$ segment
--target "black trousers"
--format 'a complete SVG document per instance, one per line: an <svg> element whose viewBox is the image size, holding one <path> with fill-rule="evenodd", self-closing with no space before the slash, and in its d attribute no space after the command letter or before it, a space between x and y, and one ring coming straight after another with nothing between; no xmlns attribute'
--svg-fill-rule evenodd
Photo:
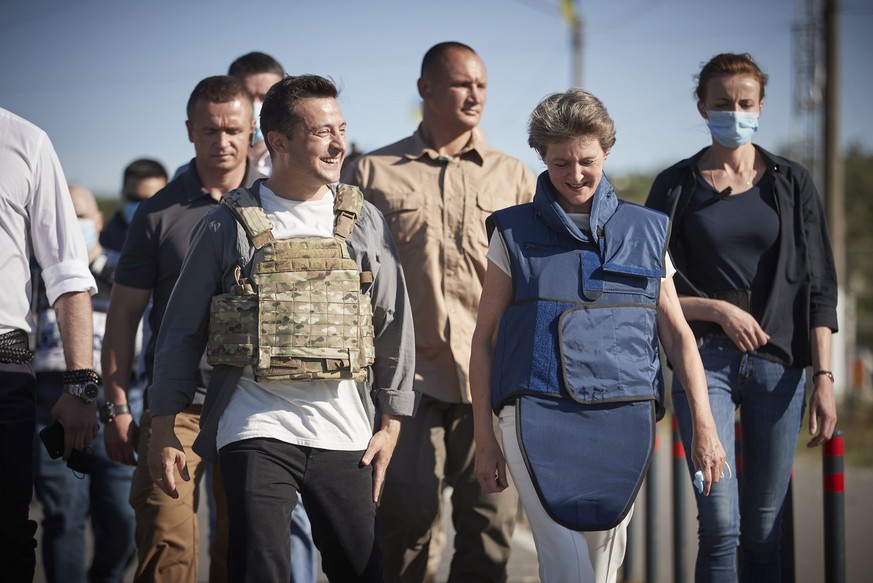
<svg viewBox="0 0 873 583"><path fill-rule="evenodd" d="M333 451L298 446L271 439L254 438L228 444L219 451L220 464L226 492L229 520L228 570L230 582L288 581L290 577L290 553L289 544L291 514L300 492L311 522L313 539L321 554L323 571L331 582L382 582L382 559L376 538L375 517L376 508L372 500L372 467L359 467L362 451Z"/></svg>
<svg viewBox="0 0 873 583"><path fill-rule="evenodd" d="M35 555L36 541L34 537L37 525L29 519L29 510L33 489L33 470L35 419L35 377L31 364L18 364L0 363L0 564L2 568L0 579L10 582L29 582L33 580L36 560Z"/></svg>

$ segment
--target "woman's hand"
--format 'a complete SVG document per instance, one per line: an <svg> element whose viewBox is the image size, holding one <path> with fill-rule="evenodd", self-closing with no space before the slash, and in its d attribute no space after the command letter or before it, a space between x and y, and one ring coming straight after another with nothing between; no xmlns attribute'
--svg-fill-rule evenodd
<svg viewBox="0 0 873 583"><path fill-rule="evenodd" d="M726 461L726 454L719 439L714 425L707 424L699 428L695 427L693 434L691 449L691 457L694 467L702 471L704 482L703 494L708 497L712 484L717 483L723 474Z"/></svg>
<svg viewBox="0 0 873 583"><path fill-rule="evenodd" d="M477 436L475 456L475 474L485 493L497 493L504 490L509 486L506 474L506 462L502 451L492 430L489 435Z"/></svg>
<svg viewBox="0 0 873 583"><path fill-rule="evenodd" d="M737 307L727 302L718 301L718 306L716 310L717 322L722 328L725 333L742 352L751 352L763 346L769 342L770 337L762 328L752 315Z"/></svg>
<svg viewBox="0 0 873 583"><path fill-rule="evenodd" d="M504 313L512 298L512 281L510 277L489 260L483 286L476 327L471 341L470 382L474 425L475 459L475 474L486 494L500 492L508 487L505 458L495 436L494 421L491 399L491 388L493 357L499 324Z"/></svg>

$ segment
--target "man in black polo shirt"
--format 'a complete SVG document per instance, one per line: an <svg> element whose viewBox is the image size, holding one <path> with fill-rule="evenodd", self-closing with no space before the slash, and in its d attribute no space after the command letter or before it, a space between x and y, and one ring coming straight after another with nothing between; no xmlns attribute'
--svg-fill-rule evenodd
<svg viewBox="0 0 873 583"><path fill-rule="evenodd" d="M188 248L191 234L202 217L218 204L221 194L242 186L249 186L258 177L247 165L247 154L254 127L251 99L239 81L230 76L215 76L200 81L188 100L186 125L189 139L194 145L195 155L187 170L149 200L144 201L133 219L117 269L108 313L102 358L106 400L116 405L125 403L131 375L136 329L151 296L153 305L149 318L152 335L145 351L146 372L151 383L155 343L165 310ZM147 455L151 424L150 412L144 411L139 428L130 415L119 414L105 429L106 450L111 458L122 463L137 464L129 499L136 512L137 581L196 583L198 529L194 496L206 466L190 448L199 431L199 417L210 369L203 358L201 362L199 395L190 408L176 417L175 429L185 446L190 471L195 477L175 500L166 497L152 482L148 474ZM210 581L225 581L226 529L223 488L216 482L217 470L212 477L218 513L210 569ZM133 453L138 445L138 460Z"/></svg>

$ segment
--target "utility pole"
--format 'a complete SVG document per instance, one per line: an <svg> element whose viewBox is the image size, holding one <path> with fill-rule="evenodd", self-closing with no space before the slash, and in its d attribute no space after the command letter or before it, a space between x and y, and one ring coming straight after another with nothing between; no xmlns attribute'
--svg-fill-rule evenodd
<svg viewBox="0 0 873 583"><path fill-rule="evenodd" d="M842 156L840 151L839 128L839 84L840 80L839 37L839 0L825 0L824 16L825 30L825 109L823 138L824 144L824 182L825 204L838 284L838 318L844 326L844 333L834 337L832 341L832 370L839 371L839 379L847 379L849 356L855 352L855 335L849 331L855 329L854 322L848 322L846 305L853 305L854 300L848 290L846 275L846 254L845 199ZM845 392L848 382L843 380L836 389L838 395Z"/></svg>
<svg viewBox="0 0 873 583"><path fill-rule="evenodd" d="M581 17L577 15L573 24L572 35L573 65L573 87L583 87L583 81L584 77L583 42L584 23Z"/></svg>
<svg viewBox="0 0 873 583"><path fill-rule="evenodd" d="M799 162L807 166L819 191L824 192L824 180L822 142L824 137L822 129L825 74L824 54L824 26L822 16L824 9L824 0L797 0L796 7L797 19L793 28L794 44L793 60L795 73L793 111L795 136L792 147L792 152Z"/></svg>
<svg viewBox="0 0 873 583"><path fill-rule="evenodd" d="M839 0L826 0L824 20L826 28L825 41L826 74L825 95L825 113L824 134L825 156L825 201L838 281L841 288L846 285L845 220L845 204L843 170L839 139L839 56L838 52L839 40Z"/></svg>
<svg viewBox="0 0 873 583"><path fill-rule="evenodd" d="M571 78L573 87L583 87L584 73L584 61L583 57L584 47L584 23L577 10L575 5L574 0L560 0L560 10L565 21L571 30L571 47L572 51L571 56Z"/></svg>

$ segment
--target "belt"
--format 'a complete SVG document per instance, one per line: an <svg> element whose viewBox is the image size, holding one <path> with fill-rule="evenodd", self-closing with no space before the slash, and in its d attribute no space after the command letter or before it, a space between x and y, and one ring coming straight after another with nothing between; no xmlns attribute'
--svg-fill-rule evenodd
<svg viewBox="0 0 873 583"><path fill-rule="evenodd" d="M0 362L14 364L25 364L30 362L33 358L33 354L28 348L28 336L24 331L16 329L0 335Z"/></svg>
<svg viewBox="0 0 873 583"><path fill-rule="evenodd" d="M733 305L754 316L759 322L762 316L767 300L767 292L766 288L754 288L748 289L729 290L714 292L709 294L710 298L724 301Z"/></svg>

